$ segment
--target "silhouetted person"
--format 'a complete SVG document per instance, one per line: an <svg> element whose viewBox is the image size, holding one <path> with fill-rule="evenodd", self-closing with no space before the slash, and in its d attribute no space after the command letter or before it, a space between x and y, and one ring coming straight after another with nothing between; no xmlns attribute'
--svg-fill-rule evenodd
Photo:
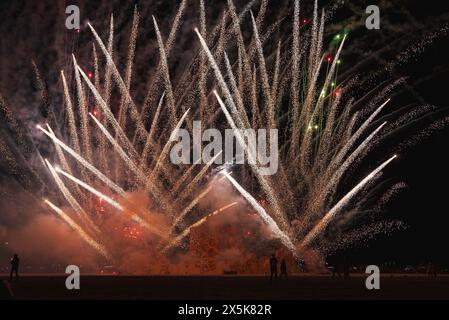
<svg viewBox="0 0 449 320"><path fill-rule="evenodd" d="M299 259L299 261L297 262L299 270L302 272L308 272L308 269L306 264L304 260L303 259Z"/></svg>
<svg viewBox="0 0 449 320"><path fill-rule="evenodd" d="M16 279L18 278L19 260L19 258L17 254L14 254L13 258L12 258L10 263L11 263L10 280L11 281L12 281L13 273L15 273Z"/></svg>
<svg viewBox="0 0 449 320"><path fill-rule="evenodd" d="M274 254L273 254L270 259L270 281L273 277L274 276L276 280L277 278L277 259Z"/></svg>
<svg viewBox="0 0 449 320"><path fill-rule="evenodd" d="M430 262L428 264L427 270L429 278L430 277L436 278L437 277L437 273L436 266L434 263Z"/></svg>
<svg viewBox="0 0 449 320"><path fill-rule="evenodd" d="M332 269L332 276L334 279L337 274L339 278L341 278L341 274L340 261L337 255L334 255L329 258L329 263Z"/></svg>
<svg viewBox="0 0 449 320"><path fill-rule="evenodd" d="M283 258L281 262L280 269L280 277L281 279L284 275L284 277L287 278L287 267L285 258Z"/></svg>

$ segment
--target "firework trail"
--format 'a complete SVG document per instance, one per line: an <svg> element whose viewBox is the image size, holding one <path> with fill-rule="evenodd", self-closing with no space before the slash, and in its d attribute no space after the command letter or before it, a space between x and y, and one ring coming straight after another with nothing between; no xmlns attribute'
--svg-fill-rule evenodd
<svg viewBox="0 0 449 320"><path fill-rule="evenodd" d="M248 119L246 118L246 114L240 114L233 100L232 95L222 75L218 65L215 60L206 43L197 29L195 31L208 58L210 62L215 73L215 75L218 80L220 87L224 93L227 101L231 107L231 111L236 118L239 127L244 127L248 123Z"/></svg>
<svg viewBox="0 0 449 320"><path fill-rule="evenodd" d="M167 57L169 56L173 46L182 18L184 14L185 8L188 0L183 0L180 5L176 15L173 22L168 38L165 44L165 53ZM155 77L151 81L146 96L144 100L142 111L142 118L145 118L147 115L148 106L150 106L152 102L153 97L158 85L161 78L162 64L161 66L162 61L159 61L156 72Z"/></svg>
<svg viewBox="0 0 449 320"><path fill-rule="evenodd" d="M210 167L215 161L222 153L222 151L220 151L204 166L201 170L191 181L180 195L180 198L184 198L189 195L208 171Z"/></svg>
<svg viewBox="0 0 449 320"><path fill-rule="evenodd" d="M231 86L237 102L237 106L239 109L239 114L241 115L246 114L244 107L244 103L239 90L238 85L235 78L233 73L231 64L228 57L226 53L224 55L226 66L228 76L231 83ZM246 124L249 128L249 125L245 119L245 126Z"/></svg>
<svg viewBox="0 0 449 320"><path fill-rule="evenodd" d="M206 83L207 70L205 53L201 50L199 58L199 72L200 76L198 84L198 87L200 99L200 108L199 115L200 113L200 118L204 118L204 112L205 106L207 102L206 89L207 84ZM200 0L200 33L204 36L206 36L206 17L204 0Z"/></svg>
<svg viewBox="0 0 449 320"><path fill-rule="evenodd" d="M282 242L286 247L294 253L295 251L295 246L287 234L280 230L279 226L276 223L260 204L233 178L225 171L220 172L227 178L242 195L251 205L256 211L260 216L265 223L269 226L271 230Z"/></svg>
<svg viewBox="0 0 449 320"><path fill-rule="evenodd" d="M45 117L48 118L52 125L59 125L56 121L55 115L52 107L49 94L48 95L47 85L43 79L42 78L39 69L34 61L35 60L32 60L32 64L36 79L38 88L39 88L43 104L42 112Z"/></svg>
<svg viewBox="0 0 449 320"><path fill-rule="evenodd" d="M253 171L256 175L263 188L266 192L268 197L269 202L272 204L274 212L281 223L286 230L287 226L285 219L284 214L281 208L272 188L261 173L257 165L255 160L255 156L252 151L256 149L251 145L247 146L243 138L237 128L231 116L227 110L226 107L221 99L215 90L214 93L222 109L225 114L228 121L234 131L234 133L237 138L240 145L247 151L248 155L249 162Z"/></svg>
<svg viewBox="0 0 449 320"><path fill-rule="evenodd" d="M113 182L92 165L88 162L72 149L69 147L55 136L40 126L38 126L38 129L45 133L48 136L56 143L60 146L71 155L85 167L93 173L101 180L113 190L119 194L124 196L125 191Z"/></svg>
<svg viewBox="0 0 449 320"><path fill-rule="evenodd" d="M57 155L65 170L66 170L70 173L71 173L71 169L65 157L61 147L56 143L54 143ZM54 136L54 132L53 131L47 123L47 128L50 133L50 134Z"/></svg>
<svg viewBox="0 0 449 320"><path fill-rule="evenodd" d="M114 79L118 85L120 90L122 94L125 98L124 106L130 106L129 110L130 112L131 118L136 124L138 132L142 137L146 137L147 132L139 116L136 105L135 105L127 87L108 51L101 40L97 33L90 23L87 23L107 60L107 64L110 65ZM82 71L78 66L78 68L88 84L89 88L93 91L96 91L94 86L90 82L90 81ZM111 120L114 119L113 121L115 129L119 128L119 130L123 131L120 126L117 122L114 117L110 112L108 113L112 117L107 117ZM100 94L93 92L97 98L101 98ZM102 98L103 102L103 106L107 104L105 102ZM125 137L127 136L123 134Z"/></svg>
<svg viewBox="0 0 449 320"><path fill-rule="evenodd" d="M114 147L114 148L123 160L132 171L140 180L141 181L145 181L146 179L144 173L140 171L136 164L134 163L132 159L130 159L126 153L120 146L114 138L93 114L89 113L89 114L105 136Z"/></svg>
<svg viewBox="0 0 449 320"><path fill-rule="evenodd" d="M127 60L125 76L125 81L127 92L130 90L132 70L134 57L136 44L136 40L138 32L138 26L140 17L136 7L135 6L132 25L131 36L128 51ZM125 103L127 103L126 99L122 97L120 104L119 111L118 120L119 123L122 128L125 124ZM95 85L96 87L100 87L96 84Z"/></svg>
<svg viewBox="0 0 449 320"><path fill-rule="evenodd" d="M81 81L80 74L80 69L77 63L76 59L74 55L72 55L73 59L73 63L75 68L75 76L77 87L77 91L79 99L79 106L81 118L81 132L83 137L82 140L84 144L83 147L86 153L87 161L92 162L92 149L89 129L88 122L88 103L86 99L85 91Z"/></svg>
<svg viewBox="0 0 449 320"><path fill-rule="evenodd" d="M124 211L124 209L119 203L115 201L111 198L100 192L86 183L75 177L69 174L58 168L55 168L57 172L62 174L74 182L87 190L99 198L100 198L115 208L121 211Z"/></svg>
<svg viewBox="0 0 449 320"><path fill-rule="evenodd" d="M367 159L375 144L382 144L389 135L426 115L431 108L388 110L389 97L399 83L380 85L364 96L351 97L349 88L357 88L358 80L345 80L339 73L340 56L344 56L345 34L341 34L332 49L325 50L325 22L333 13L334 7L320 11L315 0L310 22L302 23L299 0L295 0L289 17L283 17L265 28L264 19L268 14L268 0L261 0L257 16L252 15L255 1L251 1L239 13L232 0L226 0L226 7L216 24L210 24L204 0L199 1L199 26L191 33L197 41L197 51L179 77L170 74L169 58L180 30L188 2L184 0L179 5L165 43L156 18L152 16L158 51L158 60L139 109L135 102L140 101L131 91L131 85L140 17L136 6L134 10L124 66L114 63L119 59L114 52L114 18L111 14L108 41L104 43L92 25L88 23L93 39L92 51L95 74L94 80L83 71L73 54L74 84L69 83L61 70L63 110L54 115L43 79L34 65L44 103L45 117L50 124L47 129L36 127L53 141L52 147L62 169L53 167L48 160L41 160L50 172L60 197L72 207L77 216L72 217L46 200L47 204L89 244L105 257L116 258L117 252L110 250L112 257L100 243L108 243L110 232L91 213L96 211L95 199L99 198L137 223L158 236L161 251L169 256L170 250L189 236L191 229L207 222L208 218L235 206L236 201L217 209L195 222L194 215L187 215L196 208L203 209L200 201L211 195L214 184L203 181L209 172L222 172L218 181L227 179L238 192L254 209L280 242L297 258L307 250L318 248L324 255L329 241L323 237L326 229L344 209L348 208L347 220L372 208L364 208L367 199L358 199L362 190L371 189L382 171L396 156L385 161L348 191L341 186L347 186L348 172ZM191 123L185 121L188 117L224 129L230 127L248 159L248 165L243 165L236 178L214 166L220 153L205 164L198 160L191 165L175 166L167 161L174 139L183 125L189 133L193 131ZM278 173L267 177L256 159L256 146L246 142L239 130L248 128L275 130L280 140ZM12 160L17 156L27 164L27 159L22 154L24 147L18 148L2 138L0 144L2 155L15 178L22 179L19 165ZM1 101L2 115L15 137L22 127ZM423 136L446 125L446 119L437 121L417 136L407 137L406 146L416 143ZM137 201L128 198L140 193L149 202L135 210ZM380 196L382 204L389 199L395 188L388 190ZM164 216L164 223L153 224L154 212ZM96 44L106 61L104 67L98 60ZM88 111L92 101L99 109L101 115ZM68 124L66 128L56 120L66 116ZM266 210L255 198L262 198L268 202ZM77 104L69 89L72 84L76 90ZM109 191L99 192L100 181ZM62 181L60 174L71 181L66 184ZM23 135L16 143L26 144ZM275 37L281 29L285 36ZM76 161L66 156L64 152L70 154Z"/></svg>
<svg viewBox="0 0 449 320"><path fill-rule="evenodd" d="M191 201L191 203L186 206L183 211L178 214L175 218L172 224L172 229L170 233L171 234L172 234L176 226L184 219L188 212L194 208L202 198L204 198L211 191L213 187L209 186L204 190L195 198Z"/></svg>
<svg viewBox="0 0 449 320"><path fill-rule="evenodd" d="M59 168L56 168L55 170L82 187L96 196L109 204L113 207L117 209L121 212L125 212L129 215L131 219L135 221L152 232L157 234L160 236L165 236L162 232L156 228L152 226L138 215L134 213L127 212L126 208L116 201L84 182L73 176L65 172Z"/></svg>
<svg viewBox="0 0 449 320"><path fill-rule="evenodd" d="M366 130L367 130L368 126L372 121L382 110L390 100L389 98L386 102L385 102L370 115L370 116L351 137L344 147L343 147L335 157L331 163L333 165L339 165L344 157L345 157L347 153L353 145Z"/></svg>
<svg viewBox="0 0 449 320"><path fill-rule="evenodd" d="M256 22L251 11L251 17L253 25L255 39L257 47L260 69L262 76L263 89L262 91L264 94L267 106L266 111L267 109L267 117L268 127L271 129L275 128L274 110L274 106L272 103L271 90L268 78L267 68L266 67L264 54L261 41L260 40Z"/></svg>
<svg viewBox="0 0 449 320"><path fill-rule="evenodd" d="M64 169L71 174L72 174L72 171L68 162L64 154L62 149L57 143L53 141L56 151L60 163L62 163ZM83 196L78 187L77 189L75 190L79 198L83 200ZM48 124L47 125L48 130L54 137L54 133Z"/></svg>
<svg viewBox="0 0 449 320"><path fill-rule="evenodd" d="M104 92L104 98L106 105L109 105L110 98L112 86L112 77L111 64L107 62L105 70ZM113 14L111 14L110 23L109 34L107 51L112 60L113 54L113 50L114 28L114 21Z"/></svg>
<svg viewBox="0 0 449 320"><path fill-rule="evenodd" d="M164 92L161 97L158 104L153 120L151 124L150 131L146 139L144 148L143 149L141 159L140 168L142 169L146 166L146 162L148 157L148 154L150 150L150 146L154 146L153 141L153 137L155 133L157 124L161 110L162 104L165 96L165 92Z"/></svg>
<svg viewBox="0 0 449 320"><path fill-rule="evenodd" d="M82 239L96 250L104 257L109 260L111 260L111 258L109 254L105 248L99 243L93 239L74 221L63 211L48 200L44 200L50 207L52 209L71 227L79 234Z"/></svg>
<svg viewBox="0 0 449 320"><path fill-rule="evenodd" d="M97 234L101 232L96 225L91 220L88 215L78 202L72 195L61 179L59 177L56 171L52 165L51 165L47 159L44 159L56 183L64 196L69 203L72 207L78 214L81 218L84 224L86 225Z"/></svg>
<svg viewBox="0 0 449 320"><path fill-rule="evenodd" d="M370 142L382 128L386 123L385 121L365 139L352 153L344 162L334 173L331 179L330 178L329 186L324 189L328 192L331 192L331 189L334 189L341 177L360 155L368 145Z"/></svg>
<svg viewBox="0 0 449 320"><path fill-rule="evenodd" d="M166 158L170 150L170 147L176 136L184 121L187 116L190 109L188 109L184 114L176 125L170 137L161 152L159 157L147 182L145 188L147 190L149 190L152 185L153 184L159 170Z"/></svg>
<svg viewBox="0 0 449 320"><path fill-rule="evenodd" d="M190 178L196 168L197 165L201 163L202 159L200 158L183 174L175 183L172 189L173 193L176 193L178 190L187 179Z"/></svg>
<svg viewBox="0 0 449 320"><path fill-rule="evenodd" d="M63 84L64 94L69 123L70 134L71 142L76 152L79 153L81 152L78 135L77 130L76 122L74 114L72 102L69 91L66 79L63 71L61 69L61 77Z"/></svg>
<svg viewBox="0 0 449 320"><path fill-rule="evenodd" d="M165 86L165 91L167 94L168 105L170 110L171 120L172 123L176 123L177 121L175 102L173 92L172 85L170 79L168 63L166 58L166 54L161 34L160 33L155 17L153 15L153 21L158 41L161 62L162 64L162 69Z"/></svg>
<svg viewBox="0 0 449 320"><path fill-rule="evenodd" d="M126 135L123 130L118 123L116 119L110 109L106 104L106 103L103 99L98 91L94 86L87 76L78 65L77 69L84 79L94 95L94 96L101 107L103 112L105 113L108 119L116 131L120 138L123 143L125 143L125 149L132 154L136 155L137 153Z"/></svg>
<svg viewBox="0 0 449 320"><path fill-rule="evenodd" d="M292 101L293 119L297 119L299 114L299 99L298 95L299 87L299 64L300 60L299 31L300 22L299 19L299 13L300 7L299 0L295 0L294 9L293 33L292 56L292 71L291 94L292 94L291 99ZM293 137L297 136L297 132L293 132ZM293 129L297 130L296 125Z"/></svg>
<svg viewBox="0 0 449 320"><path fill-rule="evenodd" d="M394 159L398 156L394 155L383 163L373 171L367 176L348 193L327 213L325 215L320 221L306 236L301 242L299 246L299 250L301 250L312 242L326 227L334 217L337 213L338 214L347 203L372 179L386 166Z"/></svg>
<svg viewBox="0 0 449 320"><path fill-rule="evenodd" d="M180 242L188 236L192 228L193 228L197 227L205 223L209 218L218 214L238 204L238 202L233 202L231 203L226 205L208 214L204 217L199 220L183 230L181 234L171 241L163 248L162 252L166 252L172 248L173 247L179 245Z"/></svg>

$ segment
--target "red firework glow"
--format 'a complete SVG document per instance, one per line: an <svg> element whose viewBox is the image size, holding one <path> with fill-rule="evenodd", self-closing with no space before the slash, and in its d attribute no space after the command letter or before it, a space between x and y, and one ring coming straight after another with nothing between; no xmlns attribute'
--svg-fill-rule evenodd
<svg viewBox="0 0 449 320"><path fill-rule="evenodd" d="M127 239L136 240L140 239L142 234L141 230L137 227L133 226L125 226L124 228L123 226L124 237Z"/></svg>

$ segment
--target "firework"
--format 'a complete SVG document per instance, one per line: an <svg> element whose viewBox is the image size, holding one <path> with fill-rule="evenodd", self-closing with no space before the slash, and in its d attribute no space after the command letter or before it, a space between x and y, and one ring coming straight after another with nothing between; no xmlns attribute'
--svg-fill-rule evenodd
<svg viewBox="0 0 449 320"><path fill-rule="evenodd" d="M113 190L122 195L126 192L109 179L96 168L88 162L82 157L72 149L52 134L44 129L38 125L38 129L40 130L50 137L53 141L59 145L66 151L70 154L84 166L96 175Z"/></svg>
<svg viewBox="0 0 449 320"><path fill-rule="evenodd" d="M204 217L188 227L183 230L180 235L179 235L168 244L162 251L165 252L172 248L173 246L178 245L181 241L187 237L190 232L191 229L199 226L205 223L209 218L218 214L238 204L237 202L233 202L220 208L208 214Z"/></svg>
<svg viewBox="0 0 449 320"><path fill-rule="evenodd" d="M327 213L324 216L319 222L306 236L300 244L299 249L301 249L310 244L323 230L329 223L334 216L342 210L342 209L352 198L358 192L372 179L386 166L397 156L395 155L383 163L377 168L367 176L358 184L347 194Z"/></svg>
<svg viewBox="0 0 449 320"><path fill-rule="evenodd" d="M45 161L56 183L60 189L62 193L66 199L70 204L74 210L78 213L82 220L85 224L89 228L97 233L100 233L100 230L94 224L88 215L82 207L78 202L72 195L69 190L65 185L58 175L56 171L46 158Z"/></svg>
<svg viewBox="0 0 449 320"><path fill-rule="evenodd" d="M48 200L44 200L59 216L79 234L82 239L96 250L107 259L111 259L110 255L108 253L104 247L93 239L76 223L63 211Z"/></svg>
<svg viewBox="0 0 449 320"><path fill-rule="evenodd" d="M113 207L121 211L123 211L124 210L122 206L111 198L100 192L86 183L69 174L58 168L56 168L56 171L61 174L68 178L96 196L100 198L105 201Z"/></svg>
<svg viewBox="0 0 449 320"><path fill-rule="evenodd" d="M270 217L262 206L244 189L238 183L235 179L230 176L227 172L223 171L222 173L235 187L242 195L253 207L263 220L270 228L273 232L282 242L287 248L293 252L295 251L295 246L289 237L279 227L274 220Z"/></svg>
<svg viewBox="0 0 449 320"><path fill-rule="evenodd" d="M51 173L52 181L45 183L48 190L55 185L62 200L67 202L76 214L72 217L46 199L47 204L89 244L103 256L109 259L122 254L112 249L107 222L103 224L94 215L95 199L100 199L109 205L106 212L120 212L125 222L137 224L158 237L145 239L167 256L181 249L176 247L190 235L192 228L207 223L208 219L236 205L237 201L228 200L206 211L201 205L213 192L217 182L229 181L228 186L240 199L250 205L280 244L286 247L298 259L310 248L326 253L326 229L333 223L338 224L346 209L354 216L364 213L362 190L368 189L380 179L382 170L395 159L397 155L385 154L381 159L386 159L360 181L348 180L349 172L368 158L374 146L383 143L385 135L391 135L408 121L423 115L427 109L408 114L388 124L380 116L390 114L388 95L397 84L390 84L378 92L365 108L358 108L365 100L356 101L349 96L349 83L341 81L338 71L347 36L341 36L332 52L324 52L323 37L327 13L323 10L320 16L316 1L310 26L300 29L300 0L294 1L291 31L284 39L272 38L284 18L263 29L268 1L262 0L257 17L251 10L254 0L239 14L232 1L227 0L227 8L214 28L207 26L205 2L200 0L199 27L192 30L198 51L176 83L170 74L169 60L186 7L185 0L180 5L166 41L155 17L153 21L159 60L147 87L142 105L138 105L131 88L140 16L136 7L133 16L126 62L123 66L116 64L113 50L114 20L111 14L108 42L103 42L92 24L87 24L95 42L92 48L95 79L84 72L73 54L74 85L77 99L71 95L68 71L60 71L64 109L58 116L52 113L41 77L35 67L47 111L48 128L36 127L52 141L59 167L51 165L49 160L42 161ZM170 163L168 155L179 130L193 130L188 119L198 119L204 123L217 126L221 130L231 127L237 141L248 157L248 165L242 165L234 176L214 165L221 151L208 162L176 166ZM280 133L279 170L275 175L265 175L256 161L255 146L245 142L240 130L252 127L256 129L275 129ZM242 31L246 16L252 35L248 44ZM8 112L5 118L16 133L21 128ZM1 140L2 154L12 159L12 153ZM56 120L66 116L68 124L66 128ZM137 195L143 195L144 201L129 199ZM269 41L273 42L271 53L265 44ZM380 198L386 202L391 189ZM99 111L88 111L93 103ZM267 206L260 205L259 198L266 200ZM443 121L433 125L439 128L447 122ZM106 61L103 69L100 62L102 57ZM71 180L65 184L61 177Z"/></svg>

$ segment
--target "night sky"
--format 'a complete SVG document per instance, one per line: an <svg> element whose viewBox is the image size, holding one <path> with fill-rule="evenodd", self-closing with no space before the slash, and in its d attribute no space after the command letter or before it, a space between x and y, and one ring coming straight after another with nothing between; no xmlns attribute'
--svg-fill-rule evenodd
<svg viewBox="0 0 449 320"><path fill-rule="evenodd" d="M151 19L153 13L160 22L161 29L166 34L171 22L167 17L172 17L179 1L59 1L41 0L37 1L13 0L0 2L0 93L19 116L30 128L41 118L39 111L42 104L35 80L31 62L34 60L47 84L55 106L61 105L59 69L69 70L73 51L81 61L88 61L92 40L90 33L86 30L86 22L90 21L100 32L101 38L106 39L109 14L113 11L116 24L116 35L115 49L119 60L124 61L127 48L127 32L130 28L133 7L136 3L141 14L140 33L137 42L136 66L132 85L135 90L137 102L142 100L146 79L156 63L158 54ZM392 97L394 106L404 106L409 104L437 106L436 111L428 117L426 121L435 120L442 115L447 115L449 74L449 32L438 32L449 24L449 5L443 1L345 1L328 23L326 39L330 40L335 33L347 27L351 32L343 56L345 63L343 71L347 71L361 59L371 56L368 63L358 68L357 73L369 73L385 67L409 47L432 34L438 34L429 45L405 62L395 66L390 74L391 78L406 77L406 85L397 90ZM380 261L396 260L402 263L418 263L432 260L449 263L449 235L448 231L449 221L449 154L448 150L449 127L432 134L399 158L385 173L387 177L404 181L409 187L395 198L385 213L385 217L402 219L408 227L387 237L382 237L370 243L369 247L354 248L348 253L364 262L367 257ZM182 71L182 61L190 59L198 45L192 38L192 28L198 23L196 13L197 4L193 4L187 11L186 19L176 45L170 66L174 81ZM83 26L80 34L64 29L64 9L67 4L76 4L80 6ZM381 10L381 30L366 30L363 26L365 16L363 10L368 4L378 4ZM289 20L287 7L291 5L290 1L282 0L270 5L273 14L268 16L268 21L286 15ZM208 20L216 19L227 1L206 1ZM7 226L12 221L20 223L20 219L9 215L0 206L0 226ZM310 16L312 1L303 1L304 17ZM2 173L1 184L15 186L8 176ZM237 7L241 8L246 1L236 1ZM322 5L332 5L332 1L318 2ZM377 81L386 80L384 74ZM1 247L0 252L10 253Z"/></svg>

